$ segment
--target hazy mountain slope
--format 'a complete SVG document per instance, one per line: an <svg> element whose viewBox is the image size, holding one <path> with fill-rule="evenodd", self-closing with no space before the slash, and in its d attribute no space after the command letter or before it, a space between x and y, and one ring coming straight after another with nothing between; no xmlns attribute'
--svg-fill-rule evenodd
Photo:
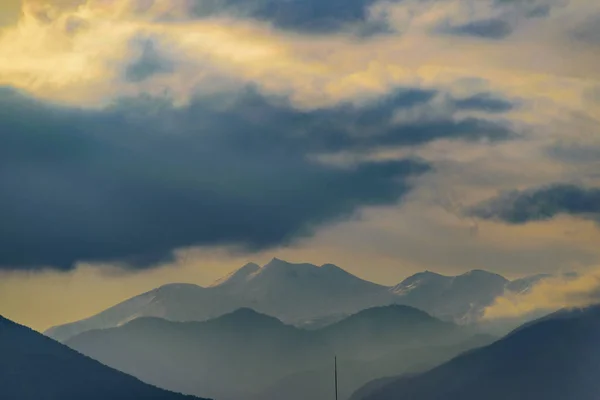
<svg viewBox="0 0 600 400"><path fill-rule="evenodd" d="M420 310L411 307L400 305L392 305L364 310L332 325L326 327L318 331L319 335L333 347L337 355L356 358L371 359L382 357L398 349L433 345L441 343L447 344L462 340L466 337L465 332L454 324L441 321Z"/></svg>
<svg viewBox="0 0 600 400"><path fill-rule="evenodd" d="M394 297L387 293L387 287L375 284L361 279L332 264L326 264L320 267L310 264L295 264L277 259L273 260L244 279L239 279L235 276L211 289L225 291L230 296L241 299L245 306L266 314L275 316L284 322L294 324L305 320L337 314L349 314L371 307L390 304L394 301ZM233 278L237 282L230 282Z"/></svg>
<svg viewBox="0 0 600 400"><path fill-rule="evenodd" d="M396 376L391 377L387 376L388 377L378 378L372 380L360 387L352 393L353 394L347 398L350 400L362 400L390 384L396 382L399 378ZM411 377L417 375L417 373L405 373L402 375L406 378Z"/></svg>
<svg viewBox="0 0 600 400"><path fill-rule="evenodd" d="M481 315L485 307L491 304L495 298L503 294L509 281L499 275L479 270L474 270L458 276L445 276L426 271L412 276L391 289L391 292L402 297L402 303L421 309L436 317L461 323L468 323L477 320Z"/></svg>
<svg viewBox="0 0 600 400"><path fill-rule="evenodd" d="M144 400L191 400L196 398L166 391L144 383L137 379L103 365L98 362L80 354L69 348L26 327L22 326L0 317L0 399L13 400Z"/></svg>
<svg viewBox="0 0 600 400"><path fill-rule="evenodd" d="M51 328L45 332L50 337L63 341L87 330L117 327L138 317L158 317L173 321L203 321L217 317L243 307L247 307L275 317L290 324L301 324L307 320L325 318L337 314L346 315L374 306L392 304L396 298L389 293L387 287L365 281L331 264L327 264L320 267L310 264L292 264L278 259L274 259L261 268L254 264L250 263L207 288L188 284L174 284L166 285L135 297L87 319Z"/></svg>
<svg viewBox="0 0 600 400"><path fill-rule="evenodd" d="M87 319L54 327L46 331L45 334L59 341L64 341L80 333L90 330L117 327L137 318L144 317L157 317L175 321L201 321L213 318L232 311L243 306L237 299L225 296L221 293L200 286L189 284L168 284L137 296L114 306L98 314Z"/></svg>
<svg viewBox="0 0 600 400"><path fill-rule="evenodd" d="M400 378L368 394L353 399L379 400L398 399L421 400L562 400L568 399L587 400L596 400L600 394L600 381L597 374L600 369L600 306L595 306L586 309L560 312L528 324L489 346L466 353L426 373L412 377Z"/></svg>
<svg viewBox="0 0 600 400"><path fill-rule="evenodd" d="M425 371L442 363L469 349L486 345L494 340L492 336L481 335L472 337L462 342L450 345L427 345L401 348L381 357L367 361L338 357L338 371L339 395L340 399L346 399L364 385L375 379L396 374ZM331 400L333 391L333 360L329 360L310 371L305 371L285 377L263 391L253 399L260 400L277 400L285 398L287 400Z"/></svg>
<svg viewBox="0 0 600 400"><path fill-rule="evenodd" d="M525 293L529 291L534 285L545 279L553 277L551 274L540 274L513 280L506 285L506 289L512 292L517 293Z"/></svg>
<svg viewBox="0 0 600 400"><path fill-rule="evenodd" d="M309 327L321 327L349 315L368 308L393 304L405 304L421 309L438 318L464 324L477 321L485 307L506 290L523 291L539 280L537 276L510 282L498 275L483 271L473 271L455 277L426 272L413 275L394 287L378 285L359 278L332 264L326 264L320 267L310 264L292 264L276 258L263 267L250 263L205 288L189 284L169 284L132 298L85 320L59 326L48 330L46 335L61 341L88 330L116 327L140 317L158 317L173 321L204 321L246 307L274 316L288 324Z"/></svg>
<svg viewBox="0 0 600 400"><path fill-rule="evenodd" d="M327 359L334 356L328 347L309 332L285 325L276 319L248 309L242 309L207 322L172 322L156 318L141 318L118 328L86 332L71 339L66 344L100 361L162 387L181 391L185 393L204 393L219 399L238 399L273 381L311 365L319 358Z"/></svg>
<svg viewBox="0 0 600 400"><path fill-rule="evenodd" d="M458 347L459 343L468 339L468 334L453 324L440 321L418 310L404 306L388 306L366 310L324 329L308 331L289 326L276 319L248 309L241 309L210 321L179 323L156 318L140 318L118 328L85 332L69 340L67 344L77 350L123 371L162 387L187 393L202 393L222 400L233 399L252 394L263 394L267 398L276 400L269 388L276 386L277 382L305 371L319 371L329 365L335 354L357 365L356 379L359 385L374 377L368 371L391 375L400 373L407 368L419 368L422 364L430 367L476 344ZM319 382L308 380L302 382L302 377L289 382L304 388L295 395L318 400L321 394L316 386ZM380 370L367 364L384 357Z"/></svg>

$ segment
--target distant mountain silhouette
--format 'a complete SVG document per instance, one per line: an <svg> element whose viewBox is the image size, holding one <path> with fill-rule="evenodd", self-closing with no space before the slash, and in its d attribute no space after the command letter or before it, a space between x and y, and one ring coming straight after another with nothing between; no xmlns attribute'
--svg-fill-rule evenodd
<svg viewBox="0 0 600 400"><path fill-rule="evenodd" d="M110 368L28 328L17 324L0 316L0 399L13 400L165 400L192 400L197 398L166 391L144 383L135 378Z"/></svg>
<svg viewBox="0 0 600 400"><path fill-rule="evenodd" d="M439 343L453 343L465 339L465 332L452 323L441 321L420 310L411 307L400 305L392 305L364 310L332 325L323 328L319 332L335 350L337 354L356 357L364 356L370 359L387 355L392 350L403 348L418 347L426 345L430 346Z"/></svg>
<svg viewBox="0 0 600 400"><path fill-rule="evenodd" d="M239 309L232 313L204 322L173 322L158 318L140 318L117 328L88 331L66 341L69 346L108 365L164 388L189 393L202 393L220 400L244 399L257 388L301 369L308 368L316 359L333 357L331 350L316 337L309 332L286 325L274 318L248 309Z"/></svg>
<svg viewBox="0 0 600 400"><path fill-rule="evenodd" d="M120 326L134 319L141 317L159 317L177 321L190 321L210 319L244 306L240 304L231 304L235 300L222 297L206 288L191 284L168 284L137 296L116 305L92 317L79 321L58 326L45 331L46 335L62 342L78 334L89 330L115 327Z"/></svg>
<svg viewBox="0 0 600 400"><path fill-rule="evenodd" d="M484 308L493 303L494 299L503 294L506 287L510 282L502 276L481 270L474 270L458 276L446 276L427 271L410 277L390 290L394 293L401 296L403 303L423 310L440 318L465 323L474 322L482 315Z"/></svg>
<svg viewBox="0 0 600 400"><path fill-rule="evenodd" d="M523 326L500 340L486 347L471 351L425 373L410 377L401 377L391 381L370 384L355 394L351 400L395 400L399 399L420 400L563 400L567 399L596 400L600 397L600 380L597 375L600 370L600 306L593 306L585 309L562 311Z"/></svg>
<svg viewBox="0 0 600 400"><path fill-rule="evenodd" d="M278 382L287 382L298 387L290 398L327 399L330 393L319 393L318 382L303 379L302 372L322 370L332 362L334 354L355 366L354 379L343 387L348 395L359 386L374 378L373 373L394 374L416 368L431 367L470 347L490 343L472 339L469 333L451 323L440 321L421 311L405 306L389 306L365 310L346 319L322 329L308 331L285 324L275 318L244 308L206 322L173 322L158 318L139 318L117 328L88 331L68 340L67 345L108 365L162 387L187 393L201 393L222 400L259 397L265 400L281 400ZM381 360L380 366L374 368L375 360Z"/></svg>
<svg viewBox="0 0 600 400"><path fill-rule="evenodd" d="M225 292L228 297L238 299L246 307L250 307L262 313L275 316L286 323L294 324L309 319L337 314L351 314L366 308L393 303L393 299L387 291L387 287L375 284L361 279L332 264L325 264L320 267L310 264L293 264L276 258L257 270L255 269L243 279L237 274L225 281L211 287L212 291Z"/></svg>
<svg viewBox="0 0 600 400"><path fill-rule="evenodd" d="M89 330L116 327L140 317L159 317L173 321L205 321L244 307L251 308L265 314L272 315L289 324L302 324L309 320L328 317L335 314L348 315L370 307L394 303L394 296L389 293L387 287L365 281L329 263L320 267L309 264L293 264L278 259L274 259L262 268L250 263L211 286L204 288L196 285L184 284L176 284L166 285L130 299L92 317L84 320L51 328L45 334L62 342L78 334Z"/></svg>
<svg viewBox="0 0 600 400"><path fill-rule="evenodd" d="M524 291L542 277L536 277L510 282L499 275L477 270L458 276L445 276L431 272L425 272L413 275L394 287L383 286L363 280L332 264L326 264L320 267L310 264L294 264L275 258L263 267L250 263L206 288L190 284L169 284L130 299L87 319L49 329L45 334L62 342L87 330L118 327L138 317L158 317L173 321L204 321L246 307L274 316L288 324L310 328L318 328L365 309L393 304L403 304L413 306L441 319L466 324L478 321L484 309L506 290Z"/></svg>

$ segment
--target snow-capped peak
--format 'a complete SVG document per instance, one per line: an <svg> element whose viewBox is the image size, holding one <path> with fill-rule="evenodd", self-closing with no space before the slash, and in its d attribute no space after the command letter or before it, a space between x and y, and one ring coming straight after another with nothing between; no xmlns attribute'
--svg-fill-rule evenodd
<svg viewBox="0 0 600 400"><path fill-rule="evenodd" d="M210 287L221 287L240 284L246 281L254 274L260 271L261 268L258 264L250 262L245 265L239 269L219 279L213 283Z"/></svg>

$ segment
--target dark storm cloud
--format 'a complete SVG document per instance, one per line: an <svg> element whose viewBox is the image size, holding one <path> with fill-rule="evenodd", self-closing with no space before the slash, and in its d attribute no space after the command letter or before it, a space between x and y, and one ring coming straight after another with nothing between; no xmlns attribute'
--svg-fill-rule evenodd
<svg viewBox="0 0 600 400"><path fill-rule="evenodd" d="M300 112L292 108L269 105L259 98L247 102L256 113L254 118L261 118L276 126L288 126L297 133L290 132L282 134L276 130L270 131L269 142L274 143L284 140L287 146L292 143L295 148L302 148L306 152L334 152L348 150L361 151L379 147L402 146L417 146L437 139L490 140L503 140L511 138L515 135L505 121L488 120L469 117L455 119L450 116L435 120L428 120L406 123L394 122L395 112L428 103L439 93L427 90L399 90L365 106L343 105L338 107L307 112ZM490 97L497 101L510 101L485 94L461 99L450 99L449 107L459 111L478 110L484 111L489 108Z"/></svg>
<svg viewBox="0 0 600 400"><path fill-rule="evenodd" d="M568 3L563 0L495 0L495 6L507 8L508 7L518 10L519 14L529 18L537 18L549 16L553 8L564 6Z"/></svg>
<svg viewBox="0 0 600 400"><path fill-rule="evenodd" d="M589 188L572 184L555 184L550 186L506 193L477 205L470 210L471 214L480 218L501 221L512 224L522 224L533 221L548 220L558 215L565 214L600 221L600 188Z"/></svg>
<svg viewBox="0 0 600 400"><path fill-rule="evenodd" d="M572 36L575 40L594 45L600 45L600 15L590 15L587 20L578 27L572 31Z"/></svg>
<svg viewBox="0 0 600 400"><path fill-rule="evenodd" d="M549 16L553 8L563 6L565 3L561 0L495 0L493 3L495 10L498 12L496 16L492 17L473 20L463 24L454 24L447 20L438 25L435 30L439 33L458 36L468 36L494 40L501 40L510 36L518 25L518 20L521 18L529 19L534 18L544 18Z"/></svg>
<svg viewBox="0 0 600 400"><path fill-rule="evenodd" d="M495 95L491 93L483 93L462 99L456 99L456 106L460 109L466 109L484 111L491 113L502 113L510 111L516 107L515 102L509 100Z"/></svg>
<svg viewBox="0 0 600 400"><path fill-rule="evenodd" d="M134 266L145 267L169 257L175 248L196 245L237 245L253 250L287 244L298 236L309 235L317 225L349 216L361 206L393 204L411 188L407 180L432 169L419 159L364 163L344 168L309 161L308 155L343 150L358 150L400 144L414 145L441 138L476 140L483 138L505 139L511 131L497 123L474 119L440 121L406 125L396 124L391 120L396 110L427 103L435 96L434 92L415 90L399 90L393 95L361 107L348 105L313 111L298 111L281 99L272 102L253 91L195 99L189 106L174 108L168 100L146 97L121 100L101 111L61 108L28 98L6 88L0 95L0 268L35 268L46 266L68 270L78 261L123 261Z"/></svg>
<svg viewBox="0 0 600 400"><path fill-rule="evenodd" d="M552 6L548 4L542 4L540 5L532 8L527 12L526 16L530 18L546 17L549 16L552 9Z"/></svg>
<svg viewBox="0 0 600 400"><path fill-rule="evenodd" d="M370 8L381 0L213 0L203 0L191 2L188 17L202 19L223 16L255 20L271 24L277 28L308 34L328 34L343 31L359 36L371 36L377 34L391 33L396 30L385 21L385 15L370 16ZM463 25L452 25L444 22L437 31L448 34L474 36L493 39L501 39L509 35L513 28L509 21L516 15L523 16L527 18L544 17L548 15L553 7L563 0L494 0L495 9L510 11L497 18L492 18L473 21ZM430 7L436 7L441 2L450 0L422 0ZM402 0L391 0L392 3L402 3ZM171 16L163 16L167 19L179 17Z"/></svg>
<svg viewBox="0 0 600 400"><path fill-rule="evenodd" d="M231 15L244 18L250 18L269 22L279 28L310 33L329 33L342 30L351 24L366 25L367 30L374 33L387 30L382 26L378 27L370 26L367 20L369 7L378 0L290 0L286 1L278 0L205 0L194 3L191 13L198 18L204 18L219 15Z"/></svg>
<svg viewBox="0 0 600 400"><path fill-rule="evenodd" d="M599 166L600 164L600 147L596 144L592 144L572 142L565 143L560 141L559 143L548 146L546 150L549 155L560 162L583 166L586 165L590 167ZM596 168L596 172L590 176L600 177L600 168Z"/></svg>
<svg viewBox="0 0 600 400"><path fill-rule="evenodd" d="M513 30L513 28L509 22L503 19L497 18L493 18L491 19L487 19L472 21L468 23L460 25L456 25L444 24L438 28L440 32L458 36L471 36L497 40L505 38L511 34Z"/></svg>

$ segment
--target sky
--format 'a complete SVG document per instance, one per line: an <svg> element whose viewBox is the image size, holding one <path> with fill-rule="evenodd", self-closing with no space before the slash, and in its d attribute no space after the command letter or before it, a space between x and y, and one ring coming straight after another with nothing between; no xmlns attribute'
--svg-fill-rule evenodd
<svg viewBox="0 0 600 400"><path fill-rule="evenodd" d="M264 263L275 257L297 262L334 263L363 278L392 286L417 271L428 270L450 275L481 268L512 278L535 274L576 271L596 282L600 256L600 6L596 0L25 0L3 0L0 11L0 314L37 329L83 318L134 295L168 282L188 282L206 285L249 261ZM509 312L520 309L507 299Z"/></svg>

